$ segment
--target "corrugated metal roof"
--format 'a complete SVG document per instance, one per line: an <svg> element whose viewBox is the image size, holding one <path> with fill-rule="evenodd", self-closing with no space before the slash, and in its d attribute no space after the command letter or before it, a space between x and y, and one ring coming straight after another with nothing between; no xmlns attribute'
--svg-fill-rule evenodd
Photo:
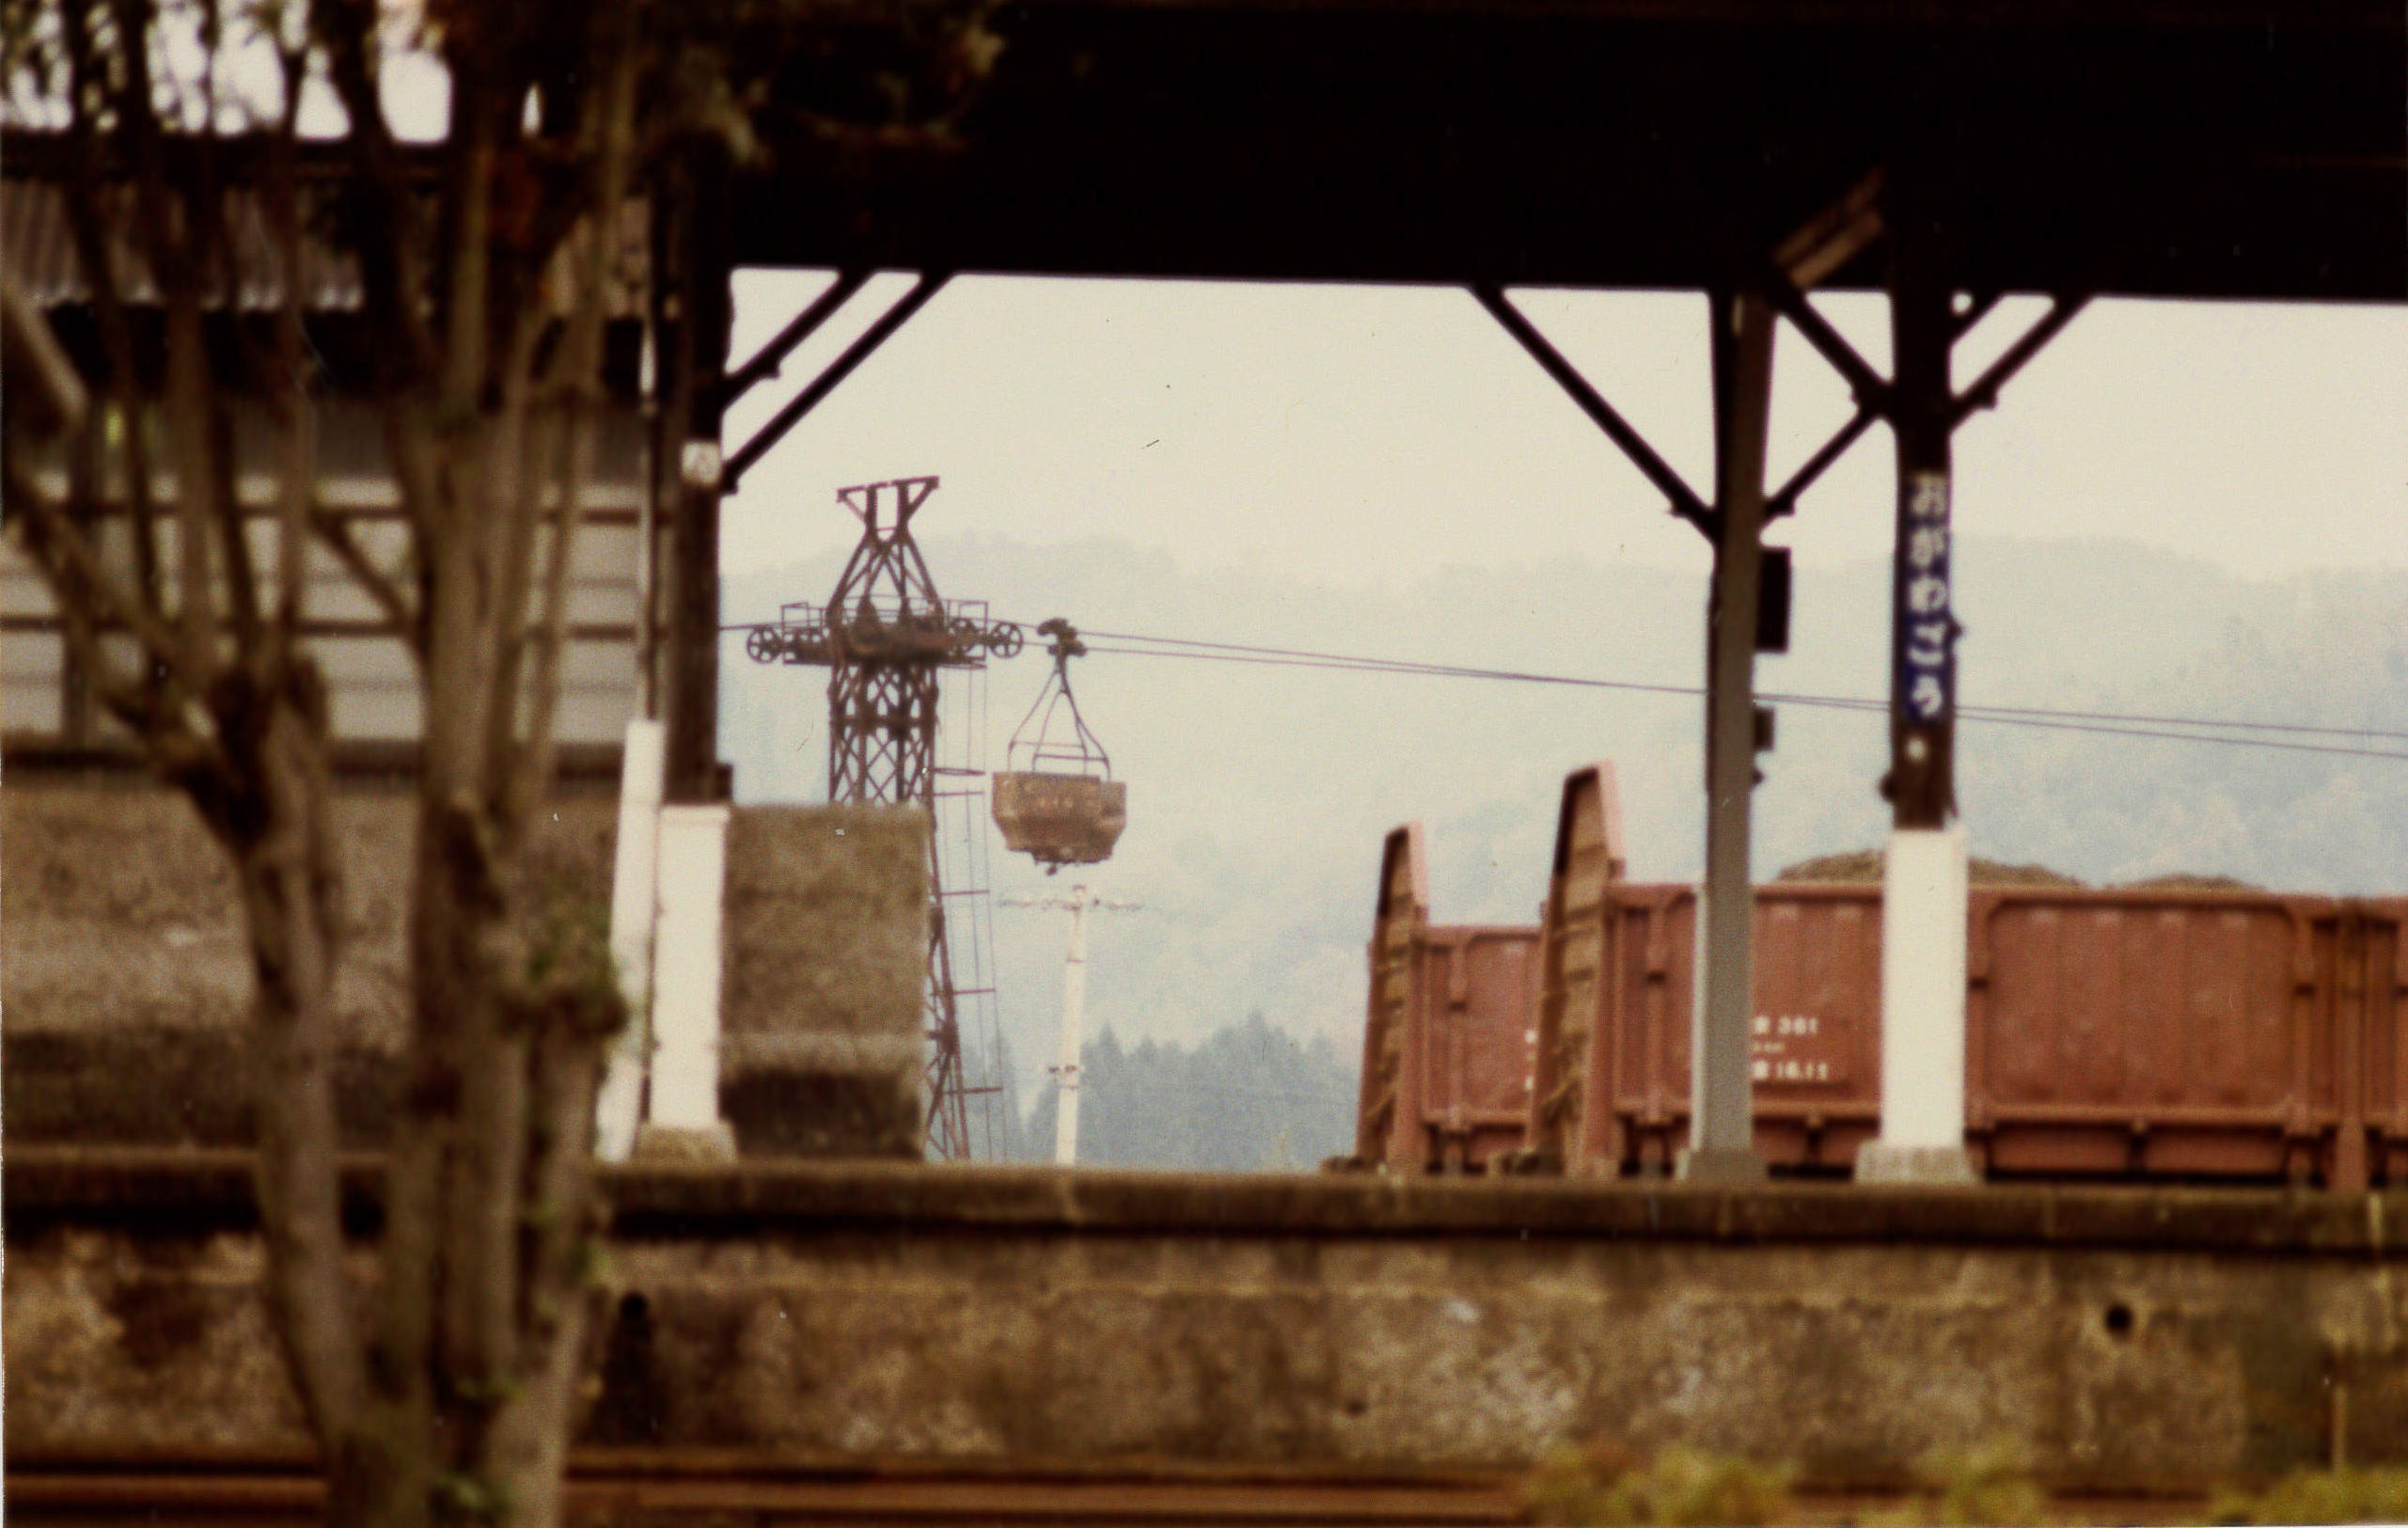
<svg viewBox="0 0 2408 1528"><path fill-rule="evenodd" d="M91 289L77 255L63 190L55 181L12 175L0 181L0 258L20 288L39 307L50 308L88 302ZM227 222L233 255L230 302L222 291L212 297L211 306L270 312L282 306L286 290L285 261L256 191L237 186L226 192ZM306 211L300 266L303 307L313 312L355 312L364 301L357 258L310 228ZM157 280L132 233L131 188L110 187L102 194L112 203L106 234L110 264L124 300L138 306L160 302ZM623 208L608 317L618 319L642 316L648 262L647 211L639 200ZM330 195L331 187L306 187L304 197Z"/></svg>

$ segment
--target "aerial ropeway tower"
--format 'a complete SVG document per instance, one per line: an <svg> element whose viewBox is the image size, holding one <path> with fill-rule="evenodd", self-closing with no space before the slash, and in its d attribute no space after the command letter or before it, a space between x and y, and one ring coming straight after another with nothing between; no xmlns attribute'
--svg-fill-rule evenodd
<svg viewBox="0 0 2408 1528"><path fill-rule="evenodd" d="M783 605L778 623L753 627L746 642L753 661L829 668L829 801L915 805L929 813L929 930L926 985L928 1108L924 1150L936 1158L966 1161L970 1155L967 1085L962 1062L960 1000L968 993L956 986L936 826L938 680L941 670L982 669L988 656L1010 657L1024 645L1018 625L990 619L984 602L943 601L910 531L911 519L940 483L934 476L844 487L836 496L860 521L864 531L825 607L805 602Z"/></svg>

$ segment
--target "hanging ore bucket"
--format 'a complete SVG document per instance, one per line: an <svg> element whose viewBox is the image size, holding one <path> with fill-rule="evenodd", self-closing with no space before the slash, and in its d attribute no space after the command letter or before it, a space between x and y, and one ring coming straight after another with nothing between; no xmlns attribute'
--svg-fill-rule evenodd
<svg viewBox="0 0 2408 1528"><path fill-rule="evenodd" d="M1053 671L1007 747L1007 769L993 777L992 815L1011 851L1029 854L1051 874L1062 866L1097 863L1109 859L1126 823L1126 785L1111 779L1109 756L1083 722L1067 676L1067 661L1086 652L1074 627L1057 618L1039 626L1039 634L1052 638Z"/></svg>

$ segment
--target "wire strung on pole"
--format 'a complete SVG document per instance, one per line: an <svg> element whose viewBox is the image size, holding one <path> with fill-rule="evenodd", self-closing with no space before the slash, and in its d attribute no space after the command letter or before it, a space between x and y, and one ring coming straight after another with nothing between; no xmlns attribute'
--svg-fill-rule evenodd
<svg viewBox="0 0 2408 1528"><path fill-rule="evenodd" d="M2408 743L2408 731L2378 727L2275 722L2036 707L1991 706L1959 703L1959 719L1999 725L2347 756L2408 761L2408 750L2287 741L2280 737L2227 736L2218 732L2252 732ZM1085 650L1095 654L1137 656L1550 685L1692 698L1703 695L1702 686L1485 668L1127 633L1089 632L1100 643L1142 645L1098 645ZM1765 701L1816 708L1886 713L1888 701L1877 698L1769 692L1757 697ZM748 625L732 625L728 630L752 630ZM999 622L1032 629L1028 622Z"/></svg>

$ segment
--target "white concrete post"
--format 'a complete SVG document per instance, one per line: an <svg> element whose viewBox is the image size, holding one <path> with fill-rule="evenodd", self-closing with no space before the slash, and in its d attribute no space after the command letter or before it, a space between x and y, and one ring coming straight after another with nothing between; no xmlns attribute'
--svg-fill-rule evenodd
<svg viewBox="0 0 2408 1528"><path fill-rule="evenodd" d="M654 950L653 1015L654 1038L648 1115L649 1126L693 1136L732 1138L718 1112L723 904L729 806L678 804L661 808L658 854L659 916Z"/></svg>
<svg viewBox="0 0 2408 1528"><path fill-rule="evenodd" d="M1882 910L1881 1126L1879 1139L1860 1149L1855 1176L1863 1182L1972 1183L1978 1179L1964 1145L1968 873L1967 843L1961 825L1939 828L1893 829L1885 859Z"/></svg>
<svg viewBox="0 0 2408 1528"><path fill-rule="evenodd" d="M612 1047L597 1101L597 1156L606 1162L624 1161L630 1155L641 1118L650 1029L653 940L657 904L658 819L663 794L665 729L657 719L635 719L628 724L622 757L622 777L615 851L608 942L622 994L629 1009L629 1022Z"/></svg>
<svg viewBox="0 0 2408 1528"><path fill-rule="evenodd" d="M1087 958L1085 914L1094 901L1084 885L1075 887L1065 904L1070 913L1065 963L1063 1011L1057 1064L1058 1100L1055 1162L1063 1167L1075 1165L1078 1117L1080 1060L1083 1044L1083 1000Z"/></svg>

